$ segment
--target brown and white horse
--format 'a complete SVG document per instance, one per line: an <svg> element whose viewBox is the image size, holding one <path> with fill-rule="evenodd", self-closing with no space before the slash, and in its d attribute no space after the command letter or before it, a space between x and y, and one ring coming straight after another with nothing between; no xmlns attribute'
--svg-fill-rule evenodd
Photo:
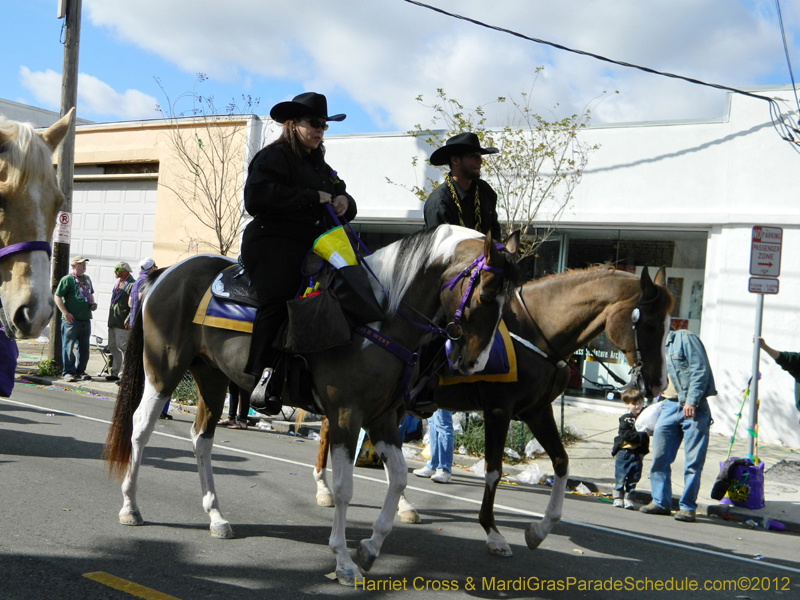
<svg viewBox="0 0 800 600"><path fill-rule="evenodd" d="M144 305L129 342L120 392L105 451L111 468L124 477L122 488L124 503L118 518L125 525L141 525L143 521L136 499L137 481L143 450L155 426L160 411L188 368L197 383L200 396L197 415L191 432L200 475L204 508L211 518L211 534L217 537L232 537L231 526L221 513L214 485L210 459L216 423L221 415L229 379L244 389L252 389L255 381L243 371L248 355L250 335L192 323L198 303L218 273L232 262L222 257L197 256L170 267L153 282L144 299ZM512 296L515 262L508 253L498 251L490 239L467 229L445 225L433 230L421 232L386 247L365 259L390 295L383 299L388 317L378 326L381 335L414 352L425 332L410 321L434 320L440 311L449 323L465 301L459 327L449 327L454 336L460 328L461 336L453 343L463 373L472 373L484 367L504 304ZM358 336L348 345L304 356L310 369L314 393L321 410L331 418L330 437L336 510L329 544L336 556L338 581L349 586L360 576L359 568L347 552L345 533L347 508L353 494L353 459L361 427L366 429L387 466L389 485L382 509L373 526L373 536L361 542L357 558L364 568L371 566L391 528L400 497L406 485L407 469L397 432L397 389L408 366L383 348ZM475 273L473 291L466 294L468 277L451 286L447 284L474 265L483 252L489 269Z"/></svg>
<svg viewBox="0 0 800 600"><path fill-rule="evenodd" d="M518 379L516 383L479 382L442 386L437 389L435 399L440 408L458 411L483 411L485 421L485 489L479 520L487 535L486 547L492 555L508 557L513 552L496 527L493 510L496 491L502 475L502 461L507 433L512 419L525 422L551 459L555 474L550 500L543 519L530 524L526 531L526 542L531 549L538 547L561 517L568 475L568 455L564 449L550 404L565 390L569 377L569 369L564 361L603 331L611 343L624 352L628 363L635 366L632 382L650 397L657 396L666 385L665 341L668 332L672 299L665 286L665 269L660 269L652 282L645 266L640 277L604 265L550 276L524 284L504 310L503 318L512 337L516 354ZM325 507L336 504L326 483L327 423L323 422L320 446L314 476L317 483L317 503ZM421 521L412 504L403 497L399 502L401 520L412 523Z"/></svg>
<svg viewBox="0 0 800 600"><path fill-rule="evenodd" d="M37 134L30 123L21 123L0 118L0 320L7 336L13 339L37 337L48 323L54 310L51 286L50 247L57 214L65 198L58 186L52 162L52 154L67 132L74 113L72 108L69 113L43 132Z"/></svg>

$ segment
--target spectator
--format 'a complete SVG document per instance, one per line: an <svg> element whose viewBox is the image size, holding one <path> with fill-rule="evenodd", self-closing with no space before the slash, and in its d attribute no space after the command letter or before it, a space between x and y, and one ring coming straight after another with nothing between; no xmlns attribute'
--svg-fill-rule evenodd
<svg viewBox="0 0 800 600"><path fill-rule="evenodd" d="M3 328L2 324L0 324L0 396L9 397L13 389L15 380L15 371L19 354L15 340L7 337Z"/></svg>
<svg viewBox="0 0 800 600"><path fill-rule="evenodd" d="M696 335L686 330L670 331L666 344L667 369L669 380L667 388L662 394L665 403L655 427L652 444L653 460L650 474L652 501L639 510L645 514L670 515L672 503L671 482L671 466L675 459L680 445L684 443L685 468L684 473L684 489L675 518L679 521L692 522L696 520L696 502L709 441L709 432L712 419L707 397L717 395L713 375L704 346Z"/></svg>
<svg viewBox="0 0 800 600"><path fill-rule="evenodd" d="M119 376L122 371L125 350L126 350L129 331L128 317L130 313L129 297L134 280L131 274L131 266L126 262L118 262L114 268L115 275L117 279L113 288L108 320L108 348L112 358L110 373L106 377L106 381L119 381Z"/></svg>
<svg viewBox="0 0 800 600"><path fill-rule="evenodd" d="M218 426L224 426L230 429L247 429L248 425L248 416L250 409L250 394L244 390L238 387L234 382L229 383L229 405L228 418L218 422Z"/></svg>
<svg viewBox="0 0 800 600"><path fill-rule="evenodd" d="M86 273L88 258L78 255L71 259L72 273L65 276L59 281L54 294L54 301L63 317L61 324L63 378L68 382L93 379L85 372L89 358L92 313L97 307L94 298L94 291L91 280Z"/></svg>
<svg viewBox="0 0 800 600"><path fill-rule="evenodd" d="M634 392L624 392L622 396L627 412L620 417L618 434L615 438L611 454L615 457L615 470L614 507L635 510L633 494L642 474L643 457L649 452L649 437L647 433L637 431L635 425L636 419L643 409L644 401L644 394L638 390Z"/></svg>
<svg viewBox="0 0 800 600"><path fill-rule="evenodd" d="M496 209L497 196L488 183L480 179L480 172L483 161L482 156L499 152L495 147L481 148L477 134L466 132L449 138L444 146L434 151L430 158L431 164L437 166L449 165L450 171L445 177L445 182L433 191L426 201L424 209L425 227L432 228L444 224L458 225L479 231L484 234L490 231L494 239L501 239L501 231ZM415 475L429 478L438 483L450 483L453 459L454 435L451 412L438 409L429 420L430 460L426 466L412 471Z"/></svg>
<svg viewBox="0 0 800 600"><path fill-rule="evenodd" d="M784 351L778 351L770 347L763 338L759 337L760 346L770 357L774 359L779 366L790 374L795 380L795 406L800 412L800 353Z"/></svg>

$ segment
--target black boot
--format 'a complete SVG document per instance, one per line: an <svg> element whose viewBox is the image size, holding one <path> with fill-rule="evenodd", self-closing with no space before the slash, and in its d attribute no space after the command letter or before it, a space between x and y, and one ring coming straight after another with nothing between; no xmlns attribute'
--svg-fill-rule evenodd
<svg viewBox="0 0 800 600"><path fill-rule="evenodd" d="M250 398L251 407L258 412L269 415L276 415L281 412L282 405L277 397L269 395L269 388L274 369L268 367L264 369L263 374L258 380Z"/></svg>

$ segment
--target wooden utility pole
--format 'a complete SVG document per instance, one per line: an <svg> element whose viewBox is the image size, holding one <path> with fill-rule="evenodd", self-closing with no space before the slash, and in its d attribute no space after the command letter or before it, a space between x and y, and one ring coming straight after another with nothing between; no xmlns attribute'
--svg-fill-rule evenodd
<svg viewBox="0 0 800 600"><path fill-rule="evenodd" d="M61 117L65 116L69 110L77 105L78 65L82 0L59 0L59 19L61 10L65 8L65 18L61 100L60 113ZM69 215L71 221L74 167L76 117L72 119L69 131L60 145L58 156L57 177L59 186L65 197L61 210ZM61 278L69 272L70 264L70 242L53 244L51 291L54 291ZM56 309L50 325L48 358L61 364L61 312Z"/></svg>

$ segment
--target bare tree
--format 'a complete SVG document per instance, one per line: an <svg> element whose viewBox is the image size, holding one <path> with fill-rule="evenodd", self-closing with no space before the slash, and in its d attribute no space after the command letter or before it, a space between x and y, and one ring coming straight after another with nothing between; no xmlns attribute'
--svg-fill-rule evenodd
<svg viewBox="0 0 800 600"><path fill-rule="evenodd" d="M155 78L167 101L166 110L158 105L157 109L169 123L168 140L178 164L172 171L172 178L160 183L175 194L184 206L208 231L190 239L190 247L206 246L226 256L242 234L243 218L241 197L243 185L243 163L246 159L246 138L247 118L258 105L259 100L243 94L241 107L234 100L220 110L216 107L213 97L204 97L197 93L197 85L205 81L206 75L199 73L192 91L184 93L171 101L160 80Z"/></svg>
<svg viewBox="0 0 800 600"><path fill-rule="evenodd" d="M433 112L431 127L424 128L418 124L409 134L423 139L432 149L441 147L449 137L467 131L477 134L483 146L493 146L499 148L499 154L488 157L483 166L483 176L498 193L498 214L504 222L506 232L520 227L524 233L526 255L533 252L549 235L567 207L574 189L579 184L589 156L600 147L579 141L578 133L589 123L591 110L588 105L581 114L549 121L531 110L531 92L522 92L520 101L510 98L498 97L495 103L510 105L508 124L502 128L490 128L486 126L487 119L485 105L468 111L456 100L449 97L443 89L437 89L437 101L430 105L426 104L422 96L417 97L418 102ZM422 186L404 186L424 202L440 182L428 177ZM413 166L419 165L419 156L412 157ZM445 174L449 167L436 167Z"/></svg>

